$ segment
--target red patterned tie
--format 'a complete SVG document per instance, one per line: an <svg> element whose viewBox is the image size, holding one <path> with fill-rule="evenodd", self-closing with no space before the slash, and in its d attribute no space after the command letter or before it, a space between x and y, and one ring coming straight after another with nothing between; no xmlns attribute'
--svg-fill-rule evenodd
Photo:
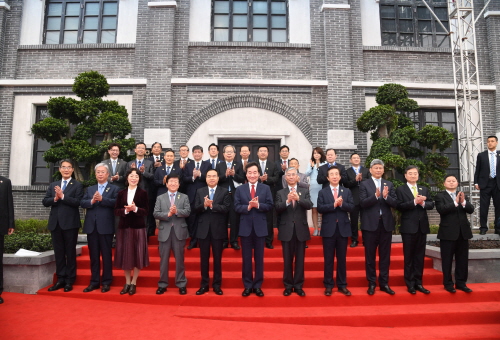
<svg viewBox="0 0 500 340"><path fill-rule="evenodd" d="M251 196L251 199L254 199L256 194L255 189L255 185L252 184L251 187L251 194L250 192Z"/></svg>
<svg viewBox="0 0 500 340"><path fill-rule="evenodd" d="M334 201L335 200L337 200L338 196L337 188L333 188Z"/></svg>

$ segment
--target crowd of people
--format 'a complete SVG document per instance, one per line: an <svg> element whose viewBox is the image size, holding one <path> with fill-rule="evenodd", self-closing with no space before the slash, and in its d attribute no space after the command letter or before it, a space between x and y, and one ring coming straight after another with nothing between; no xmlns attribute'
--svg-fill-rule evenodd
<svg viewBox="0 0 500 340"><path fill-rule="evenodd" d="M92 275L84 293L99 289L104 293L109 291L113 280L112 267L123 269L126 282L120 294L135 294L141 269L149 265L148 240L158 230L160 269L157 294L165 293L169 284L169 257L172 252L175 259L175 284L181 295L187 294L184 260L185 249L200 248L201 283L196 295L208 293L210 284L209 264L211 253L213 260L213 275L211 287L215 294L222 295L222 251L230 247L242 253L242 296L262 295L264 248L273 249L275 226L278 233L277 238L282 244L284 297L294 293L303 296L305 250L311 237L322 237L324 261L324 295L330 296L335 286L343 295L352 295L347 287L346 256L348 247L358 247L360 226L365 254L367 293L373 295L377 287L386 294L395 295L389 284L389 276L392 234L396 227L392 209L401 211L400 232L402 236L404 257L404 278L409 294L430 293L423 285L423 277L426 236L430 231L427 211L436 208L440 216L439 235L443 266L443 285L448 292L455 293L457 289L472 292L466 285L468 270L468 241L472 234L467 214L472 214L474 208L464 193L457 190L460 181L453 175L446 176L443 184L446 190L439 192L433 200L428 189L418 184L419 168L410 165L405 171L406 184L395 188L392 182L384 178L384 162L375 158L366 169L362 166L360 154L352 153L348 167L337 162L337 152L333 149L314 148L305 171L301 173L299 161L291 157L289 147L281 145L277 161L268 160L269 147L259 146L256 160L251 160L249 146L240 146L240 160L235 161L236 147L225 145L220 158L219 146L213 143L208 147L209 158L203 161L203 147L196 144L191 151L187 145L180 146L178 160L173 149L163 150L161 143L153 143L149 157L145 143L136 143L135 159L129 162L119 159L120 145L113 143L108 148L109 158L94 166L97 184L86 188L73 178L74 166L70 160L61 160L59 167L62 179L50 184L42 204L51 208L48 224L55 252L57 281L49 290L71 291L76 278L76 241L81 224L79 207L86 209L83 231L87 236ZM494 199L495 206L500 209L496 171L498 166L497 138L490 136L487 145L493 158L478 156L477 182L485 201L487 194ZM7 178L0 177L0 250L3 255L4 235L14 232L14 222L11 184ZM308 222L308 210L312 215L312 234ZM453 282L452 271L453 257L456 262ZM335 259L337 263L335 281L333 272ZM481 217L481 234L484 228L482 212ZM112 256L112 247L116 247L114 260Z"/></svg>

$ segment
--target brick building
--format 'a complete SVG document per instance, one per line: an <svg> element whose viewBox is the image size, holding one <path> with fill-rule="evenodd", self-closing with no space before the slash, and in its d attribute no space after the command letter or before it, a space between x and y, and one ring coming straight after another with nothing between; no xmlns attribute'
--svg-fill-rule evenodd
<svg viewBox="0 0 500 340"><path fill-rule="evenodd" d="M412 98L418 101L422 109L412 117L417 125L436 124L456 132L450 41L421 2L416 0L204 0L153 1L136 0L0 0L0 172L11 178L15 192L17 218L45 218L49 212L40 204L51 175L41 158L46 143L36 140L30 132L31 125L46 114L46 102L51 96L72 96L71 87L74 77L80 72L95 70L105 75L111 86L109 98L116 100L128 109L133 127L132 137L150 144L158 140L166 147L178 148L182 144L208 146L211 142L289 145L292 156L300 159L303 168L307 164L312 146L330 146L338 149L340 162L346 163L351 152L356 150L366 157L369 138L356 130L355 121L367 109L374 106L377 87L388 82L397 82L407 87ZM478 56L481 79L484 136L499 132L500 93L500 2L492 1L477 23ZM443 21L447 16L445 0L427 0ZM446 152L458 173L458 153L455 146ZM483 7L483 0L476 0L476 13Z"/></svg>

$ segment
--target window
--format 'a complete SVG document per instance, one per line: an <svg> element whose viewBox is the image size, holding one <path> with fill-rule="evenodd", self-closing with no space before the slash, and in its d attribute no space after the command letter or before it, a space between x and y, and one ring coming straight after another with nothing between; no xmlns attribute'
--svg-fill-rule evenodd
<svg viewBox="0 0 500 340"><path fill-rule="evenodd" d="M450 47L450 41L448 36L442 27L434 18L431 13L422 1L414 0L380 0L380 9L382 45L410 46L427 47ZM427 0L427 2L441 21L445 27L449 30L448 12L446 0Z"/></svg>
<svg viewBox="0 0 500 340"><path fill-rule="evenodd" d="M32 179L32 184L36 185L39 184L47 184L52 182L52 176L54 173L54 164L48 164L44 161L43 156L44 152L48 150L51 145L46 141L42 139L35 139L34 143L33 154ZM36 122L38 122L49 116L47 106L36 106Z"/></svg>
<svg viewBox="0 0 500 340"><path fill-rule="evenodd" d="M115 43L116 39L117 20L118 10L118 1L92 0L48 0L46 8L46 15L44 37L44 44L72 44L111 43Z"/></svg>
<svg viewBox="0 0 500 340"><path fill-rule="evenodd" d="M288 4L287 0L215 0L212 4L212 41L219 41L270 42L288 42L287 24L288 20Z"/></svg>

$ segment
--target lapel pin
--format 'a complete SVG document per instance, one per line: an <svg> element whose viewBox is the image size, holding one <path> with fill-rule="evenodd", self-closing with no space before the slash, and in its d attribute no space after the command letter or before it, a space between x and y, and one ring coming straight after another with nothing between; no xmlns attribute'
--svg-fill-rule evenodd
<svg viewBox="0 0 500 340"><path fill-rule="evenodd" d="M418 190L422 190L422 188L418 188Z"/></svg>
<svg viewBox="0 0 500 340"><path fill-rule="evenodd" d="M387 185L385 182L384 185Z"/></svg>
<svg viewBox="0 0 500 340"><path fill-rule="evenodd" d="M339 190L342 192L343 192L343 189Z"/></svg>
<svg viewBox="0 0 500 340"><path fill-rule="evenodd" d="M299 192L299 197L301 194L301 192Z"/></svg>
<svg viewBox="0 0 500 340"><path fill-rule="evenodd" d="M3 183L2 179L1 181L0 179L0 183Z"/></svg>
<svg viewBox="0 0 500 340"><path fill-rule="evenodd" d="M178 194L177 199L180 199L180 195L179 196Z"/></svg>
<svg viewBox="0 0 500 340"><path fill-rule="evenodd" d="M106 190L107 193L109 191L109 187L107 187Z"/></svg>

